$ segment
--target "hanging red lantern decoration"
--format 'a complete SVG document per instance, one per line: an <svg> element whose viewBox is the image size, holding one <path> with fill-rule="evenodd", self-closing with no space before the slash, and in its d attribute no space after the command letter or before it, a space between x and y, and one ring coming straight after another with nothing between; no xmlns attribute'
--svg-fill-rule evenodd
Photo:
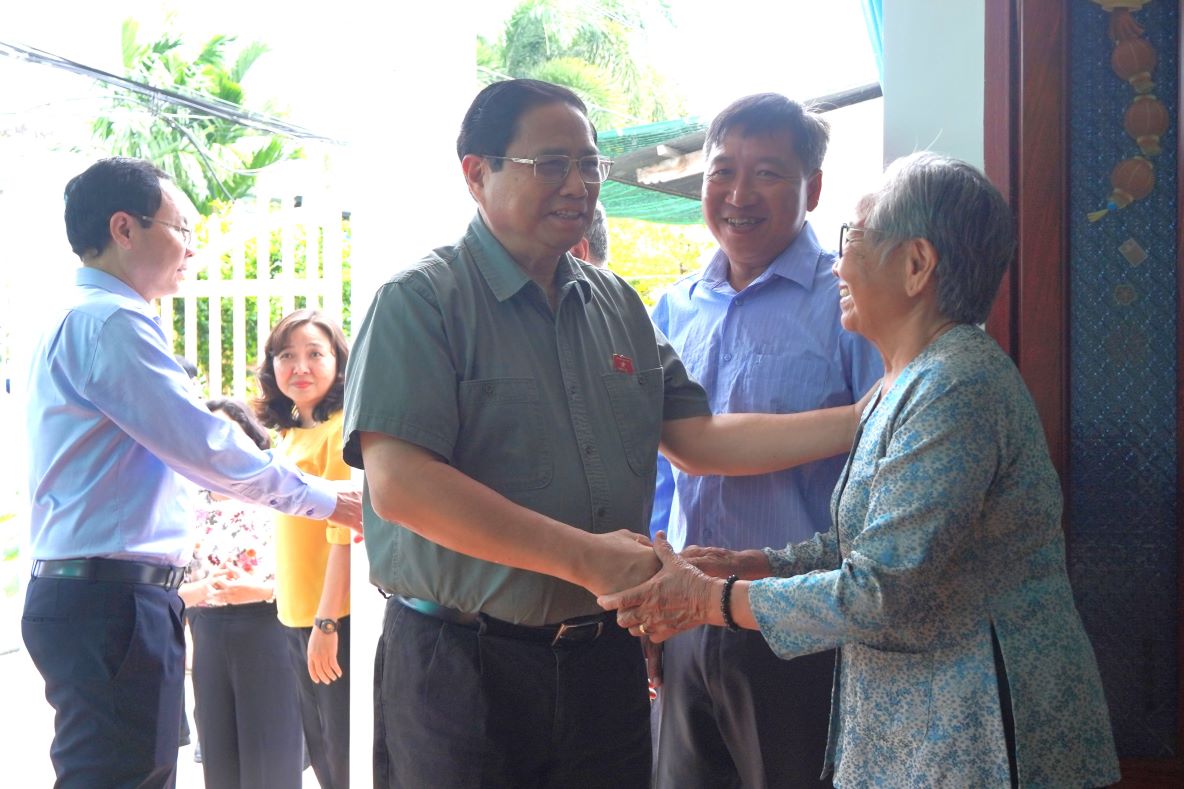
<svg viewBox="0 0 1184 789"><path fill-rule="evenodd" d="M1149 160L1139 155L1119 162L1112 170L1110 178L1113 189L1109 197L1106 208L1088 214L1089 221L1096 222L1110 211L1122 209L1134 201L1147 196L1153 189L1155 182L1153 166Z"/></svg>
<svg viewBox="0 0 1184 789"><path fill-rule="evenodd" d="M1149 194L1155 186L1154 165L1145 157L1161 154L1160 139L1170 125L1171 119L1166 109L1151 92L1154 86L1152 73L1157 64L1157 52L1144 36L1144 28L1131 16L1151 0L1092 0L1110 14L1109 35L1114 44L1110 60L1113 71L1133 88L1137 95L1125 111L1123 126L1127 134L1134 139L1143 155L1126 159L1115 165L1110 175L1112 189L1105 208L1087 214L1089 221L1096 222L1110 212L1124 208Z"/></svg>
<svg viewBox="0 0 1184 789"><path fill-rule="evenodd" d="M1139 93L1148 93L1155 87L1150 75L1157 63L1157 53L1153 46L1144 38L1131 38L1117 42L1112 50L1111 65L1116 74L1126 81Z"/></svg>
<svg viewBox="0 0 1184 789"><path fill-rule="evenodd" d="M1152 156L1162 153L1159 141L1171 122L1165 106L1153 95L1145 94L1136 97L1126 111L1124 118L1124 129L1136 142L1143 154Z"/></svg>

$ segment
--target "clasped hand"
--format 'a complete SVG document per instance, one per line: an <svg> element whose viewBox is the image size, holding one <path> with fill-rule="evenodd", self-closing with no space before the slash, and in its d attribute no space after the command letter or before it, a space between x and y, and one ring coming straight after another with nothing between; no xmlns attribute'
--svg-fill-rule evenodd
<svg viewBox="0 0 1184 789"><path fill-rule="evenodd" d="M211 606L236 605L263 601L269 599L272 593L271 585L259 581L248 573L244 573L233 567L221 567L213 572L207 579L208 584L205 604Z"/></svg>
<svg viewBox="0 0 1184 789"><path fill-rule="evenodd" d="M712 622L713 613L718 613L718 598L722 582L712 577L675 552L662 531L658 532L654 544L654 551L661 563L661 570L647 581L624 591L599 596L597 602L604 610L616 610L618 624L635 635L646 635L653 643L659 643L687 629Z"/></svg>

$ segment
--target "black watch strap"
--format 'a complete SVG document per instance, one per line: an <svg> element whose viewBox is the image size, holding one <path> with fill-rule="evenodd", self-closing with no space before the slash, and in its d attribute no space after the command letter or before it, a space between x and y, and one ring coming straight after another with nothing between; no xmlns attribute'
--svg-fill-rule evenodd
<svg viewBox="0 0 1184 789"><path fill-rule="evenodd" d="M338 624L337 620L329 618L314 618L314 626L322 632L326 634L332 634L337 632L338 628Z"/></svg>

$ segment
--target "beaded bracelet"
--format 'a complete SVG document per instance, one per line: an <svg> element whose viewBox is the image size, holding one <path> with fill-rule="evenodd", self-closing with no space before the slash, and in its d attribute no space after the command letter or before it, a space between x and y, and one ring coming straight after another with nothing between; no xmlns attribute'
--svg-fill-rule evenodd
<svg viewBox="0 0 1184 789"><path fill-rule="evenodd" d="M736 632L740 630L732 616L730 599L733 586L738 579L738 575L732 573L726 580L721 596L720 607L724 622L729 631Z"/></svg>

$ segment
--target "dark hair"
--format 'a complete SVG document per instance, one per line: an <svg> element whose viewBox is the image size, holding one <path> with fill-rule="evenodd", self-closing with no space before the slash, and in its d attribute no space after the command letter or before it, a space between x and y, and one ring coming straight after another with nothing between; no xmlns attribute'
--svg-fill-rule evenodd
<svg viewBox="0 0 1184 789"><path fill-rule="evenodd" d="M729 132L736 128L744 136L783 132L790 134L795 152L807 175L820 170L827 149L830 127L828 122L814 110L777 93L760 93L738 99L726 108L712 121L705 138L703 153L709 154L712 147L720 143Z"/></svg>
<svg viewBox="0 0 1184 789"><path fill-rule="evenodd" d="M292 332L304 324L311 323L324 331L329 338L336 361L336 375L333 383L323 399L314 408L313 417L316 422L324 422L334 413L343 407L345 371L349 353L348 345L340 325L316 309L299 309L282 318L272 331L267 341L262 362L256 371L261 393L254 403L257 416L266 427L282 430L300 426L300 420L294 412L295 403L281 392L275 377L274 356L285 347Z"/></svg>
<svg viewBox="0 0 1184 789"><path fill-rule="evenodd" d="M243 430L246 434L262 451L271 448L271 438L267 431L258 421L245 403L235 399L218 397L207 400L206 405L211 412L223 412Z"/></svg>
<svg viewBox="0 0 1184 789"><path fill-rule="evenodd" d="M197 379L199 375L199 370L192 362L182 355L177 354L174 357L179 366L186 372L190 379Z"/></svg>
<svg viewBox="0 0 1184 789"><path fill-rule="evenodd" d="M566 103L579 111L587 119L588 112L584 102L568 88L534 79L515 79L492 83L480 91L474 99L464 117L457 141L458 159L470 154L496 156L503 156L518 132L518 122L525 113L538 106L555 103ZM499 160L491 160L490 168L497 171L503 163ZM597 139L596 129L589 119L593 141Z"/></svg>
<svg viewBox="0 0 1184 789"><path fill-rule="evenodd" d="M957 322L977 324L986 320L1003 276L1014 254L1016 240L1012 213L1004 198L979 170L963 161L929 152L920 152L897 160L889 166L883 187L872 196L874 201L866 218L867 226L893 243L920 237L928 240L937 252L937 308L944 317ZM884 246L883 260L895 245Z"/></svg>
<svg viewBox="0 0 1184 789"><path fill-rule="evenodd" d="M166 173L149 162L137 159L115 157L100 160L68 182L64 190L66 234L73 252L80 257L101 254L111 240L109 225L111 216L121 211L135 216L145 228L151 225L139 217L153 217L159 209L162 201L161 181L170 179Z"/></svg>
<svg viewBox="0 0 1184 789"><path fill-rule="evenodd" d="M599 266L607 266L609 253L609 238L606 213L603 205L597 201L591 222L585 236L588 242L590 263Z"/></svg>

